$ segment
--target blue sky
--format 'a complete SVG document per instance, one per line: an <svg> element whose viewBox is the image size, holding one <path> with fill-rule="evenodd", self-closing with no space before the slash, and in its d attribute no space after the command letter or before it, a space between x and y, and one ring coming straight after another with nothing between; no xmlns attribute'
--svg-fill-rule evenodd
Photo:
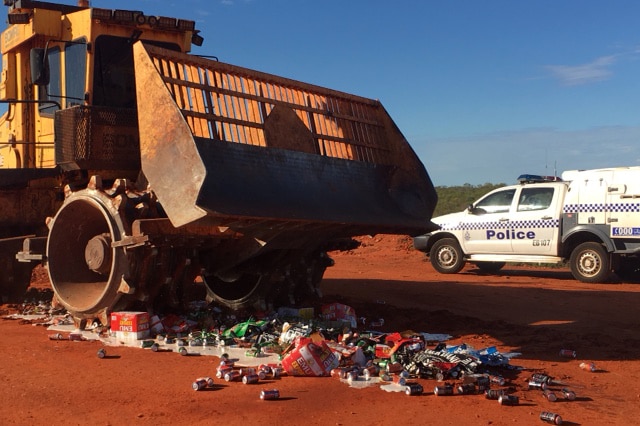
<svg viewBox="0 0 640 426"><path fill-rule="evenodd" d="M513 182L520 173L551 174L571 169L640 165L640 34L638 27L640 4L637 0L421 0L184 0L92 0L92 7L136 9L152 14L194 19L206 41L202 47L195 47L192 53L216 56L222 61L381 100L425 165L436 186Z"/></svg>

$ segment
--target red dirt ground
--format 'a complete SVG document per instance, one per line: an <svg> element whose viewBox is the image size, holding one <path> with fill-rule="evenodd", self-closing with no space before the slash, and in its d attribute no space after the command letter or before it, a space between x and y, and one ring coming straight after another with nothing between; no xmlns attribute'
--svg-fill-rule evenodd
<svg viewBox="0 0 640 426"><path fill-rule="evenodd" d="M214 375L217 357L182 357L174 353L156 353L131 347L108 348L117 355L102 360L95 356L101 342L50 341L46 328L22 324L16 320L0 320L0 397L3 401L0 416L1 425L129 425L142 424L167 425L223 423L228 426L257 424L356 425L400 424L471 425L543 424L538 415L545 410L560 414L568 425L628 425L640 417L640 287L639 283L585 284L574 281L567 269L507 267L498 275L484 275L469 264L460 275L443 275L435 272L421 253L412 250L410 238L394 236L363 238L363 246L354 251L332 254L337 264L327 270L323 284L324 302L342 302L355 308L357 316L385 320L383 331L415 331L453 335L448 344L466 343L478 349L494 345L502 352L521 352L510 364L525 368L508 376L521 403L517 406L503 406L480 395L435 396L430 390L439 383L434 380L419 379L426 392L420 396L384 392L378 387L355 389L334 378L285 377L260 385L220 382L209 392L193 392L190 384L196 376ZM545 373L565 382L577 395L576 401L549 402L540 391L527 390L528 377L535 372ZM261 401L258 393L263 387L278 388L282 397L275 401ZM560 358L559 349L576 350L577 359ZM579 369L580 362L595 362L596 373ZM12 311L12 306L4 306L3 315Z"/></svg>

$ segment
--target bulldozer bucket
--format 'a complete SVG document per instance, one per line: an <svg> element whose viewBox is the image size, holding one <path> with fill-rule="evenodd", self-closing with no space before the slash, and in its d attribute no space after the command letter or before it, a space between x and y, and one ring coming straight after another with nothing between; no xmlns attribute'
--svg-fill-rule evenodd
<svg viewBox="0 0 640 426"><path fill-rule="evenodd" d="M138 110L139 127L142 170L171 222L176 227L199 221L220 225L268 220L270 224L286 225L320 223L343 235L387 233L419 234L436 228L430 221L437 199L434 187L424 167L380 102L365 98L215 61L191 56L136 42L134 49Z"/></svg>

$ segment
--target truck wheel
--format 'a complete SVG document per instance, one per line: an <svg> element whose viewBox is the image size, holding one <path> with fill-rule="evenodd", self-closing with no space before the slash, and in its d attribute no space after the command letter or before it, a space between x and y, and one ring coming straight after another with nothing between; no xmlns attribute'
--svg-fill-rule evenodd
<svg viewBox="0 0 640 426"><path fill-rule="evenodd" d="M430 261L435 270L441 273L448 274L458 273L464 267L465 263L462 251L456 240L451 238L445 238L435 242L430 251Z"/></svg>
<svg viewBox="0 0 640 426"><path fill-rule="evenodd" d="M495 273L502 269L505 265L507 263L503 262L476 262L475 264L482 272L489 273Z"/></svg>
<svg viewBox="0 0 640 426"><path fill-rule="evenodd" d="M571 271L574 278L582 282L593 283L601 283L606 281L610 274L610 263L609 256L602 244L594 242L587 242L579 245L575 248L571 254L570 261Z"/></svg>

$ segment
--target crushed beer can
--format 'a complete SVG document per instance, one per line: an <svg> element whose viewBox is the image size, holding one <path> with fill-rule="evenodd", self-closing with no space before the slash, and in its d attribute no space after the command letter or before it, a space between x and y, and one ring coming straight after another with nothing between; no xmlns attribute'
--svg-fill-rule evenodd
<svg viewBox="0 0 640 426"><path fill-rule="evenodd" d="M490 384L491 382L500 386L504 386L505 384L505 380L503 376L499 375L489 375Z"/></svg>
<svg viewBox="0 0 640 426"><path fill-rule="evenodd" d="M595 364L592 362L587 363L583 362L584 363L580 363L579 367L585 371L594 372L597 370Z"/></svg>
<svg viewBox="0 0 640 426"><path fill-rule="evenodd" d="M541 412L540 415L540 420L549 423L556 425L561 425L563 422L562 417L558 414L551 412Z"/></svg>

